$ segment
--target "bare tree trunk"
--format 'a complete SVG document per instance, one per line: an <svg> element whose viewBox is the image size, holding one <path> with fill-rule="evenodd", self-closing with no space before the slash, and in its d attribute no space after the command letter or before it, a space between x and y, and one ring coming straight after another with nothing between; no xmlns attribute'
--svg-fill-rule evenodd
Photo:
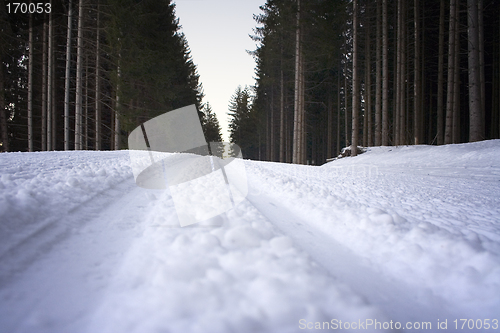
<svg viewBox="0 0 500 333"><path fill-rule="evenodd" d="M72 19L73 15L72 0L69 0L68 19L67 35L66 46L66 53L65 76L65 88L64 111L64 150L69 150L69 137L70 133L69 116L70 92L70 81L71 57L71 47L72 25Z"/></svg>
<svg viewBox="0 0 500 333"><path fill-rule="evenodd" d="M283 69L281 69L280 74L280 138L279 155L280 153L279 160L282 163L286 162L285 161L285 125L284 120L285 122L284 107L284 86Z"/></svg>
<svg viewBox="0 0 500 333"><path fill-rule="evenodd" d="M366 73L365 86L366 94L365 117L365 121L367 129L363 130L366 134L366 138L364 140L364 146L373 146L373 135L372 112L372 92L371 69L371 40L370 35L371 23L367 31L366 52Z"/></svg>
<svg viewBox="0 0 500 333"><path fill-rule="evenodd" d="M269 141L269 146L270 148L268 152L268 160L274 162L275 160L275 142L274 117L275 119L274 109L275 105L274 100L274 82L271 86L271 95L270 116L270 120L269 128L270 126L269 136L270 140Z"/></svg>
<svg viewBox="0 0 500 333"><path fill-rule="evenodd" d="M401 58L400 63L400 88L400 102L399 117L400 115L399 124L399 144L406 144L406 116L407 108L405 103L409 98L405 98L407 93L406 87L407 83L406 76L406 40L407 36L406 29L406 0L401 1L401 17L400 21L401 25L401 35L400 42L401 40L400 53Z"/></svg>
<svg viewBox="0 0 500 333"><path fill-rule="evenodd" d="M34 59L33 44L33 21L32 14L30 14L29 21L29 53L28 58L29 56L28 75L28 94L27 98L28 98L27 104L28 120L28 151L33 153L34 149L33 128L33 63Z"/></svg>
<svg viewBox="0 0 500 333"><path fill-rule="evenodd" d="M420 17L419 13L420 9L419 2L418 0L414 0L414 36L415 40L414 67L414 144L417 145L421 143L421 117L422 113L421 106L421 84L420 77L421 79L420 56Z"/></svg>
<svg viewBox="0 0 500 333"><path fill-rule="evenodd" d="M52 139L51 137L52 145L52 150L56 150L56 123L57 121L56 116L57 112L56 93L56 52L56 46L54 46L55 40L54 31L55 27L53 22L52 27L53 31L52 36L52 56L51 54L52 61L51 68L52 86L51 93L52 97L51 108L51 131Z"/></svg>
<svg viewBox="0 0 500 333"><path fill-rule="evenodd" d="M351 140L349 136L350 132L349 121L351 115L349 112L349 98L351 98L349 93L348 80L348 76L347 61L345 64L344 87L345 92L344 101L344 107L345 111L344 118L345 142L345 147L351 145Z"/></svg>
<svg viewBox="0 0 500 333"><path fill-rule="evenodd" d="M46 152L47 148L47 35L48 31L47 27L48 27L44 17L42 45L42 96L41 100L42 104L41 108L42 114L41 124L42 144L41 150Z"/></svg>
<svg viewBox="0 0 500 333"><path fill-rule="evenodd" d="M295 56L295 77L294 100L294 117L293 140L293 151L292 162L295 164L299 164L298 158L299 140L299 77L299 70L300 58L299 60L300 51L299 53L300 47L300 0L297 0L298 8L297 12L296 25L296 33Z"/></svg>
<svg viewBox="0 0 500 333"><path fill-rule="evenodd" d="M306 137L307 133L306 124L307 124L305 107L305 75L302 43L301 41L300 50L300 66L301 82L300 80L301 88L300 96L301 102L300 108L301 112L301 153L302 159L301 164L306 164L307 157L306 144ZM302 35L301 38L302 41Z"/></svg>
<svg viewBox="0 0 500 333"><path fill-rule="evenodd" d="M472 142L484 139L484 128L482 116L481 90L480 73L480 54L479 50L480 46L479 39L478 12L478 7L477 0L467 0L468 10L468 54L469 88L469 112L470 120L469 141Z"/></svg>
<svg viewBox="0 0 500 333"><path fill-rule="evenodd" d="M479 71L481 91L481 108L482 114L481 119L482 117L483 128L485 124L486 115L485 112L485 90L484 55L484 35L483 4L483 0L477 0L478 6L479 43Z"/></svg>
<svg viewBox="0 0 500 333"><path fill-rule="evenodd" d="M4 73L4 66L2 62L0 62L0 120L0 130L2 134L1 140L0 151L6 152L10 150L9 143L8 126L7 124L9 111L5 107L5 102L4 87L5 81L4 83L5 78Z"/></svg>
<svg viewBox="0 0 500 333"><path fill-rule="evenodd" d="M492 91L491 98L492 112L491 125L490 138L499 138L499 128L498 124L499 118L499 96L494 92L498 92L498 86L499 74L498 76L499 68L499 43L495 43L494 52L495 56L493 57L492 72Z"/></svg>
<svg viewBox="0 0 500 333"><path fill-rule="evenodd" d="M88 55L85 55L85 86L84 90L85 92L82 97L84 96L85 97L85 101L83 109L84 110L83 117L83 148L84 150L88 150L89 133L88 134L89 128L89 101L88 103L89 97L89 74L88 59Z"/></svg>
<svg viewBox="0 0 500 333"><path fill-rule="evenodd" d="M331 95L328 96L327 107L327 143L326 158L328 159L333 157L332 151L333 145L333 110L332 99Z"/></svg>
<svg viewBox="0 0 500 333"><path fill-rule="evenodd" d="M95 150L101 150L101 120L100 97L100 5L98 0L97 7L97 11L96 34L96 58L95 81Z"/></svg>
<svg viewBox="0 0 500 333"><path fill-rule="evenodd" d="M352 87L353 91L352 95L352 135L351 156L357 156L357 151L359 130L358 126L359 120L358 116L359 112L359 93L358 70L357 60L358 56L358 17L357 19L358 13L358 4L357 0L353 0L353 49L352 53L353 57L353 70Z"/></svg>
<svg viewBox="0 0 500 333"><path fill-rule="evenodd" d="M285 136L286 140L285 145L285 159L287 163L292 163L293 143L293 120L292 116L288 110L289 109L285 108ZM289 96L285 95L285 105L288 105L288 97Z"/></svg>
<svg viewBox="0 0 500 333"><path fill-rule="evenodd" d="M437 102L437 144L441 146L444 142L443 129L444 131L443 102L443 86L444 82L443 78L444 74L444 39L445 31L444 33L445 23L445 0L440 0L440 10L439 33L438 60L438 79Z"/></svg>
<svg viewBox="0 0 500 333"><path fill-rule="evenodd" d="M341 76L339 71L339 73L337 77L337 133L336 152L337 156L340 152L340 142L341 122L341 95L340 90L341 92L340 83L341 83L340 78ZM340 63L339 66L340 68Z"/></svg>
<svg viewBox="0 0 500 333"><path fill-rule="evenodd" d="M121 108L120 99L120 93L121 95L120 88L121 73L120 62L120 58L119 60L117 69L118 85L117 83L116 94L116 106L114 114L114 150L119 150L120 148L120 130L121 126L120 121L119 112Z"/></svg>
<svg viewBox="0 0 500 333"><path fill-rule="evenodd" d="M456 9L456 19L455 42L455 50L454 54L455 58L454 83L454 92L453 90L454 98L453 125L453 143L460 143L460 33L459 26L460 18L459 20L460 11L460 7L459 2L457 2Z"/></svg>
<svg viewBox="0 0 500 333"><path fill-rule="evenodd" d="M301 43L300 4L300 0L297 0L297 7L298 5L296 20L296 30L295 63L295 90L294 113L294 122L293 157L292 159L294 164L302 164L303 156L302 150L303 146L302 141L303 136L302 132L303 126L302 127L303 116L302 93L303 95L302 86L302 66Z"/></svg>
<svg viewBox="0 0 500 333"><path fill-rule="evenodd" d="M77 58L76 81L76 90L75 113L75 150L82 150L82 87L83 65L83 0L79 0L78 11L78 25L77 48Z"/></svg>
<svg viewBox="0 0 500 333"><path fill-rule="evenodd" d="M383 0L382 17L382 40L383 38L382 47L382 63L383 61L382 87L382 145L388 145L389 139L389 123L388 102L389 104L388 95L388 86L389 82L388 63L388 35L387 12L387 0Z"/></svg>
<svg viewBox="0 0 500 333"><path fill-rule="evenodd" d="M452 133L454 105L454 82L455 58L454 54L455 50L455 41L456 19L456 0L450 0L450 8L449 31L448 66L447 89L447 98L446 115L445 138L445 144L449 144L452 143Z"/></svg>
<svg viewBox="0 0 500 333"><path fill-rule="evenodd" d="M402 74L401 76L402 69L402 50L401 52L402 44L402 0L397 0L397 20L396 43L396 67L394 72L395 78L395 85L394 89L395 93L394 124L394 141L395 145L399 145L401 140L400 139L401 113L402 95Z"/></svg>
<svg viewBox="0 0 500 333"><path fill-rule="evenodd" d="M53 112L52 108L53 102L53 66L53 28L52 13L49 14L48 37L48 56L47 79L47 150L49 151L53 150L52 137L52 132Z"/></svg>
<svg viewBox="0 0 500 333"><path fill-rule="evenodd" d="M381 146L381 133L382 129L381 124L381 107L382 97L381 66L382 47L381 38L382 34L381 19L381 0L377 0L377 14L376 29L377 33L376 46L376 86L375 95L376 93L375 102L375 146Z"/></svg>

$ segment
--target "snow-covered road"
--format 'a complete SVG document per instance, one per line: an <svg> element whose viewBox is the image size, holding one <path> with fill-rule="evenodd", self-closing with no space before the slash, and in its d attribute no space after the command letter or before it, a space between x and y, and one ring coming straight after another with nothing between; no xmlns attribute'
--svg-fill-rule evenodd
<svg viewBox="0 0 500 333"><path fill-rule="evenodd" d="M292 332L315 331L320 325L325 331L352 328L364 331L391 331L390 326L406 331L481 331L500 331L500 139L478 143L437 147L423 146L370 148L365 154L332 162L320 167L244 161L249 190L247 199L225 214L206 223L180 228L169 190L146 190L136 186L131 172L128 152L79 152L11 153L0 155L0 332Z"/></svg>

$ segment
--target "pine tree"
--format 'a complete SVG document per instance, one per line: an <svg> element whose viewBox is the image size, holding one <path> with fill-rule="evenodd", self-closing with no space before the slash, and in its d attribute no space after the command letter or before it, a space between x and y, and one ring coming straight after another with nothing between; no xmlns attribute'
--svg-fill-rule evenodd
<svg viewBox="0 0 500 333"><path fill-rule="evenodd" d="M207 143L214 142L222 142L222 138L221 129L219 122L209 103L206 103L203 109L203 115L202 126Z"/></svg>
<svg viewBox="0 0 500 333"><path fill-rule="evenodd" d="M257 116L252 106L250 92L248 87L242 88L238 87L231 98L228 110L229 110L228 114L231 118L229 123L230 135L230 141L240 146L244 158L258 159L260 147L258 137L258 125Z"/></svg>

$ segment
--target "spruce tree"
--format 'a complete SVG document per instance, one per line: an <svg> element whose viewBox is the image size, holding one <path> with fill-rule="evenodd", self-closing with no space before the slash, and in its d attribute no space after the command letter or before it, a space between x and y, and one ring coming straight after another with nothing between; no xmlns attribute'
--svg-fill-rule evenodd
<svg viewBox="0 0 500 333"><path fill-rule="evenodd" d="M209 103L207 103L204 107L203 111L203 115L202 126L204 132L205 138L208 143L213 142L222 142L221 128L218 120Z"/></svg>

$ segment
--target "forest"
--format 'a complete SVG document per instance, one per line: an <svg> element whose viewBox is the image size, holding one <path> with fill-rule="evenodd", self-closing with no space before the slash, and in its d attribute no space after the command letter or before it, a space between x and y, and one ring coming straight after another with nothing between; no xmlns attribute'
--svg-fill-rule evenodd
<svg viewBox="0 0 500 333"><path fill-rule="evenodd" d="M203 102L203 89L185 37L180 30L179 20L175 15L175 4L168 0L53 0L45 3L29 2L17 7L15 1L5 1L0 8L0 55L2 62L0 76L0 151L100 150L111 150L127 148L127 134L143 122L174 109L193 104L197 107L207 142L221 141L220 126L209 104Z"/></svg>
<svg viewBox="0 0 500 333"><path fill-rule="evenodd" d="M338 155L344 147L351 147L352 156L358 152L357 146L404 145L428 144L439 145L500 138L500 2L493 0L315 0L267 0L258 15L254 15L256 26L251 37L259 46L249 52L256 60L255 87L238 88L232 98L229 113L232 117L230 127L232 140L241 146L245 157L254 159L303 164L322 164Z"/></svg>
<svg viewBox="0 0 500 333"><path fill-rule="evenodd" d="M500 5L498 0L268 0L254 16L256 26L250 37L258 44L256 49L247 51L255 60L255 86L238 87L228 104L231 141L239 145L245 158L291 163L320 165L337 156L344 147L427 144L440 145L500 138ZM221 141L221 127L209 104L203 101L203 88L186 39L182 33L172 0L52 0L50 9L26 6L25 11L13 12L13 1L5 1L0 14L0 55L2 62L0 75L0 151L93 150L127 149L127 134L143 122L165 112L196 103L207 141ZM359 150L351 149L353 156Z"/></svg>

